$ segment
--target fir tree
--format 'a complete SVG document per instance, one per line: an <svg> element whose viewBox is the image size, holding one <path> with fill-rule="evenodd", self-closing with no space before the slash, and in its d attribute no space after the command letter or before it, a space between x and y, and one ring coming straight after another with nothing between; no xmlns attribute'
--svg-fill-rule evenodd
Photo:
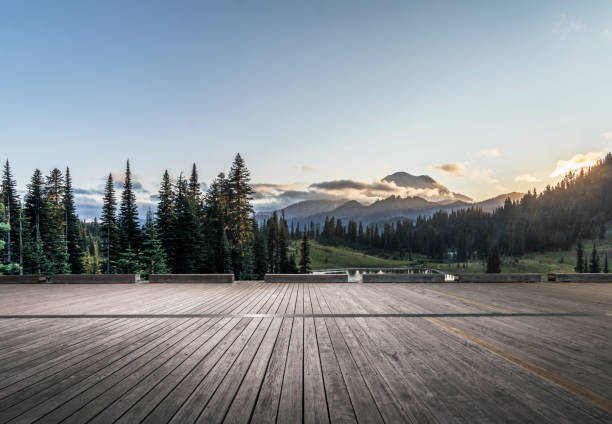
<svg viewBox="0 0 612 424"><path fill-rule="evenodd" d="M117 263L117 272L121 274L135 274L140 272L140 264L137 257L136 253L132 249L128 247L125 251L121 252L119 259Z"/></svg>
<svg viewBox="0 0 612 424"><path fill-rule="evenodd" d="M301 243L300 250L300 265L299 269L300 273L307 274L310 272L310 245L306 231L304 231Z"/></svg>
<svg viewBox="0 0 612 424"><path fill-rule="evenodd" d="M148 278L150 274L164 274L168 272L166 261L166 257L157 234L157 229L153 220L153 216L150 208L147 212L146 220L143 229L143 248L140 256L141 266L145 278Z"/></svg>
<svg viewBox="0 0 612 424"><path fill-rule="evenodd" d="M177 190L175 196L175 236L177 242L174 249L174 272L179 273L195 273L199 268L199 261L201 260L200 237L199 207L193 200L190 195L187 181L183 179L181 175L177 184Z"/></svg>
<svg viewBox="0 0 612 424"><path fill-rule="evenodd" d="M174 269L175 229L174 200L174 192L169 173L165 169L159 191L159 201L156 213L157 218L156 223L158 235L163 249L168 259L168 263L170 270Z"/></svg>
<svg viewBox="0 0 612 424"><path fill-rule="evenodd" d="M65 217L65 235L67 243L67 249L69 257L69 264L71 273L76 274L80 274L84 272L83 261L83 253L79 244L80 242L79 221L76 212L74 200L74 196L69 168L66 168L64 189L63 206Z"/></svg>
<svg viewBox="0 0 612 424"><path fill-rule="evenodd" d="M12 229L5 214L5 209L4 204L0 201L0 250L4 249L5 245L5 241L3 239L3 233L7 233ZM13 274L17 272L19 268L18 264L13 263L9 263L5 264L0 263L0 274Z"/></svg>
<svg viewBox="0 0 612 424"><path fill-rule="evenodd" d="M130 248L137 257L140 247L140 229L138 219L138 212L135 195L133 189L132 177L129 160L126 163L126 168L118 219L118 223L120 239L121 251L125 251Z"/></svg>
<svg viewBox="0 0 612 424"><path fill-rule="evenodd" d="M232 264L235 272L239 274L241 270L242 260L247 244L252 241L252 232L251 217L253 210L251 203L253 190L250 184L250 174L240 154L237 153L228 175L227 184L227 217L226 221L227 229L227 235L232 253Z"/></svg>
<svg viewBox="0 0 612 424"><path fill-rule="evenodd" d="M101 226L100 226L104 259L102 267L102 272L108 274L114 273L119 257L120 240L119 239L119 231L116 212L116 198L113 178L110 172L105 185L104 193L101 217Z"/></svg>
<svg viewBox="0 0 612 424"><path fill-rule="evenodd" d="M20 256L19 233L19 225L21 209L20 199L17 193L16 182L13 177L10 165L7 159L3 169L0 202L4 203L6 219L11 228L6 233L6 243L4 249L0 249L4 254L4 258L8 264L17 261Z"/></svg>
<svg viewBox="0 0 612 424"><path fill-rule="evenodd" d="M192 171L189 179L188 188L188 192L190 197L193 202L199 203L201 200L201 189L197 170L195 162L192 166Z"/></svg>
<svg viewBox="0 0 612 424"><path fill-rule="evenodd" d="M278 273L279 271L278 241L278 223L277 214L274 210L272 217L268 221L266 226L267 234L266 241L267 239L267 253L268 271L271 273Z"/></svg>
<svg viewBox="0 0 612 424"><path fill-rule="evenodd" d="M46 209L45 214L47 222L45 231L41 233L46 259L46 269L42 271L46 275L62 274L71 272L68 263L68 248L65 233L66 224L63 199L65 193L64 178L61 171L55 167L46 178L44 193L44 200L43 205Z"/></svg>
<svg viewBox="0 0 612 424"><path fill-rule="evenodd" d="M584 261L584 252L582 242L579 238L576 245L576 261L575 272L578 273L583 273L586 271L586 267Z"/></svg>
<svg viewBox="0 0 612 424"><path fill-rule="evenodd" d="M590 266L589 272L594 273L600 273L601 269L599 259L599 255L598 255L595 243L593 243Z"/></svg>
<svg viewBox="0 0 612 424"><path fill-rule="evenodd" d="M293 253L289 256L288 260L287 269L287 273L292 274L297 274L298 272L298 268L296 262L295 254Z"/></svg>
<svg viewBox="0 0 612 424"><path fill-rule="evenodd" d="M500 273L501 271L500 263L500 259L497 247L498 246L494 245L489 254L487 260L487 265L486 272L489 273Z"/></svg>
<svg viewBox="0 0 612 424"><path fill-rule="evenodd" d="M254 278L259 279L263 279L266 272L268 268L267 268L266 245L264 232L259 230L256 220L253 220L254 243L253 244L254 270Z"/></svg>

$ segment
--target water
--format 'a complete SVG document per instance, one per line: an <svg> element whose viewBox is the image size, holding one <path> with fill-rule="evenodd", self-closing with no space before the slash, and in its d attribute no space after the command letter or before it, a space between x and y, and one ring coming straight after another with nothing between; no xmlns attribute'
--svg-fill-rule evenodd
<svg viewBox="0 0 612 424"><path fill-rule="evenodd" d="M436 269L424 267L416 267L390 267L386 268L382 267L374 268L347 268L325 269L312 271L313 274L348 274L348 278L349 282L357 282L361 280L361 274L380 273L399 273L412 274L423 273L427 274L432 273L444 273ZM454 275L445 274L445 280L450 281L454 280Z"/></svg>

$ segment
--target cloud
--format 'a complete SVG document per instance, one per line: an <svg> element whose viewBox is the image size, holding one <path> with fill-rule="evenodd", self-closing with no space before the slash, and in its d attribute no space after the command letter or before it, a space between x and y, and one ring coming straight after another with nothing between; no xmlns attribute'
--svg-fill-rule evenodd
<svg viewBox="0 0 612 424"><path fill-rule="evenodd" d="M586 27L584 23L579 22L568 17L567 15L563 14L555 24L554 27L553 32L562 39L566 39L572 35L580 32Z"/></svg>
<svg viewBox="0 0 612 424"><path fill-rule="evenodd" d="M434 165L433 168L434 169L449 173L458 176L462 177L465 175L466 171L466 167L461 163L446 163L448 164L444 164Z"/></svg>
<svg viewBox="0 0 612 424"><path fill-rule="evenodd" d="M604 132L602 135L603 138L608 140L612 140L612 131L607 131L609 132Z"/></svg>
<svg viewBox="0 0 612 424"><path fill-rule="evenodd" d="M302 171L307 172L315 173L318 172L318 168L314 166L306 165L302 165L301 168Z"/></svg>
<svg viewBox="0 0 612 424"><path fill-rule="evenodd" d="M73 191L75 195L102 195L104 194L104 190L100 189L92 189L74 188Z"/></svg>
<svg viewBox="0 0 612 424"><path fill-rule="evenodd" d="M478 152L478 155L482 157L497 157L501 156L500 152L497 149L493 148L487 148L489 149L484 149Z"/></svg>
<svg viewBox="0 0 612 424"><path fill-rule="evenodd" d="M536 177L526 174L523 174L516 177L515 176L515 181L520 182L532 183L534 182L538 182L542 181Z"/></svg>
<svg viewBox="0 0 612 424"><path fill-rule="evenodd" d="M490 184L494 184L499 182L498 180L492 177L493 170L486 168L478 168L470 171L469 175L472 179L482 183Z"/></svg>
<svg viewBox="0 0 612 424"><path fill-rule="evenodd" d="M114 188L122 191L125 177L125 172L113 172L112 175ZM138 181L138 177L132 173L132 187L134 191L138 191L144 193L149 193L149 190L143 187L143 185Z"/></svg>
<svg viewBox="0 0 612 424"><path fill-rule="evenodd" d="M558 160L555 170L551 173L550 177L556 177L565 175L567 172L576 170L588 167L594 166L604 153L602 152L589 152L585 154L576 154L571 158L567 160Z"/></svg>

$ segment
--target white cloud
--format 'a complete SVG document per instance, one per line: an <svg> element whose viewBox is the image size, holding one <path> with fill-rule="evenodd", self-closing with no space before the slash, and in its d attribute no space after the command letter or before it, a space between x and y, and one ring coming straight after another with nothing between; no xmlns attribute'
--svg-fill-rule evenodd
<svg viewBox="0 0 612 424"><path fill-rule="evenodd" d="M553 32L565 40L570 34L581 32L585 27L584 23L579 22L568 17L567 15L563 14L557 22L555 23Z"/></svg>
<svg viewBox="0 0 612 424"><path fill-rule="evenodd" d="M516 177L515 176L515 181L520 182L526 182L528 183L539 182L542 180L538 178L527 174L523 174Z"/></svg>
<svg viewBox="0 0 612 424"><path fill-rule="evenodd" d="M550 177L556 177L564 175L568 172L592 166L596 164L597 160L599 160L603 154L603 152L589 152L585 154L576 154L571 158L567 160L558 160L555 170L551 173Z"/></svg>
<svg viewBox="0 0 612 424"><path fill-rule="evenodd" d="M466 168L464 164L460 163L449 163L445 164L433 165L433 169L449 173L458 176L463 177L466 172Z"/></svg>
<svg viewBox="0 0 612 424"><path fill-rule="evenodd" d="M479 152L478 155L484 157L497 157L501 156L500 152L497 149L493 148L487 148L489 149L484 149Z"/></svg>
<svg viewBox="0 0 612 424"><path fill-rule="evenodd" d="M470 171L470 177L478 182L489 184L494 184L500 181L492 177L493 170L486 168L480 168L478 169L474 169Z"/></svg>

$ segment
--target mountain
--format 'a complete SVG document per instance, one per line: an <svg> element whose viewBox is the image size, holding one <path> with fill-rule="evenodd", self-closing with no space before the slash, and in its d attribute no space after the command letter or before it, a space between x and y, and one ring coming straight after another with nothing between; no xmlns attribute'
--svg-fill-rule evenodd
<svg viewBox="0 0 612 424"><path fill-rule="evenodd" d="M281 211L284 212L286 218L301 218L325 212L333 210L350 201L347 199L336 199L332 200L328 199L320 199L316 200L306 200L288 206Z"/></svg>
<svg viewBox="0 0 612 424"><path fill-rule="evenodd" d="M396 172L385 177L382 181L395 183L399 187L412 188L417 191L423 191L424 195L427 197L439 198L444 201L449 200L469 202L474 201L469 197L462 194L453 192L443 185L435 181L434 179L427 175L416 176L406 172Z"/></svg>

